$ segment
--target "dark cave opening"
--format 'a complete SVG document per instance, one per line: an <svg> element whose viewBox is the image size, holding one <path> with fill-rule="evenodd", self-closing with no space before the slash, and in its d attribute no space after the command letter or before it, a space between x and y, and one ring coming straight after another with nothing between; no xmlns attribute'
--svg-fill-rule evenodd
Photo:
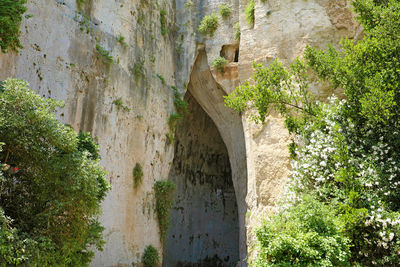
<svg viewBox="0 0 400 267"><path fill-rule="evenodd" d="M196 267L205 266L235 266L239 259L239 228L237 203L232 181L232 174L227 149L214 123L188 91L184 99L189 103L188 110L176 132L175 139L175 155L171 169L169 179L176 184L174 207L172 208L170 218L170 225L164 245L163 266L174 266Z"/></svg>

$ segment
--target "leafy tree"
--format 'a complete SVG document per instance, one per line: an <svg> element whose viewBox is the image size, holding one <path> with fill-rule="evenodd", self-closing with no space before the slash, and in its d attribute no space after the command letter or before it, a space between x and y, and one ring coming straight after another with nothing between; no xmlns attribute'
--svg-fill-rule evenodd
<svg viewBox="0 0 400 267"><path fill-rule="evenodd" d="M104 179L105 174L99 163L98 145L86 134L77 135L72 128L59 122L53 113L56 108L62 106L61 102L41 97L28 88L28 84L21 80L9 79L1 83L0 98L0 137L4 145L0 157L3 171L0 182L0 236L5 237L0 242L0 265L24 264L30 266L86 266L94 254L89 247L101 249L104 242L102 238L103 228L96 218L100 211L100 204L109 189L109 183Z"/></svg>
<svg viewBox="0 0 400 267"><path fill-rule="evenodd" d="M328 208L330 213L337 217L344 228L336 233L343 238L349 238L351 245L351 255L348 261L353 265L372 266L396 266L400 260L400 123L400 89L400 2L393 0L353 0L353 6L365 31L365 38L356 43L347 39L342 41L340 50L329 46L326 50L307 47L305 53L305 62L297 60L287 69L277 61L266 68L256 64L253 82L247 82L226 98L226 104L240 112L253 108L252 118L257 122L263 122L271 108L276 109L285 119L286 126L299 142L291 144L291 150L294 161L292 174L288 187L286 202L281 203L277 217L287 216L298 219L298 225L307 225L317 211L321 212ZM276 258L276 251L285 250L285 246L276 240L284 240L288 234L293 238L292 244L309 244L305 235L291 235L293 221L272 220L272 224L264 224L261 229L274 229L279 226L282 232L273 238L263 235L258 235L261 252L257 262L265 266L286 266L287 259L283 257ZM310 79L306 73L313 72L319 79L329 81L333 88L344 88L345 99L341 101L333 98L327 103L319 103L309 92ZM304 202L303 195L308 195L321 204L316 206L318 211L305 210L298 214ZM317 248L319 255L336 248L327 242L329 247ZM330 233L325 233L323 243L334 236ZM270 249L273 244L277 245L274 251ZM299 253L301 260L308 259ZM346 253L342 246L339 253ZM332 266L342 266L337 263Z"/></svg>
<svg viewBox="0 0 400 267"><path fill-rule="evenodd" d="M19 30L22 19L22 16L27 10L25 6L27 0L2 0L0 3L0 47L2 52L5 53L10 49L16 51L22 47L19 40L20 30Z"/></svg>

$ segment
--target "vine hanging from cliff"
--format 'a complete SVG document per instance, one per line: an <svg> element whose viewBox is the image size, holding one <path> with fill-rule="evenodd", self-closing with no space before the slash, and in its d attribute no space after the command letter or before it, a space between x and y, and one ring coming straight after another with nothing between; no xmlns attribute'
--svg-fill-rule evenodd
<svg viewBox="0 0 400 267"><path fill-rule="evenodd" d="M175 189L175 185L170 181L157 181L154 185L155 196L156 202L156 211L160 232L160 239L163 243L169 224L169 219L170 209L172 208L173 200L173 193Z"/></svg>

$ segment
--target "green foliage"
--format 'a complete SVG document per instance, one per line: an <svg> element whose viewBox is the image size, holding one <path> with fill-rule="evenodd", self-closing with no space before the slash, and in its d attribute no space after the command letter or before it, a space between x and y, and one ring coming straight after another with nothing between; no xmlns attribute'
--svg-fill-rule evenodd
<svg viewBox="0 0 400 267"><path fill-rule="evenodd" d="M231 94L224 98L226 105L242 113L249 107L248 103L252 103L251 107L256 109L257 113L252 115L252 119L256 122L264 122L265 118L268 114L271 108L277 109L280 113L286 117L286 124L290 132L295 132L304 123L304 119L306 119L318 112L318 107L313 96L308 90L309 84L308 78L306 72L306 65L301 61L297 59L290 65L290 69L286 70L284 66L277 61L273 62L268 68L264 68L261 64L253 64L254 70L254 85L248 81L238 88ZM298 111L302 113L302 117L298 117Z"/></svg>
<svg viewBox="0 0 400 267"><path fill-rule="evenodd" d="M182 115L178 113L174 113L170 114L168 121L168 125L172 133L173 132L174 132L176 128L178 123L182 120Z"/></svg>
<svg viewBox="0 0 400 267"><path fill-rule="evenodd" d="M253 266L341 266L351 266L349 261L350 253L350 241L344 234L341 222L333 211L328 206L321 203L306 195L300 204L276 215L270 220L265 221L261 227L256 230L256 234L259 244L259 254Z"/></svg>
<svg viewBox="0 0 400 267"><path fill-rule="evenodd" d="M87 266L94 254L90 248L102 249L104 242L102 238L103 228L95 218L100 212L100 204L109 189L109 183L104 179L105 174L99 164L98 146L88 134L76 134L72 128L59 122L53 113L55 109L62 106L61 102L43 98L29 89L27 82L8 78L0 87L0 131L1 141L5 143L0 154L1 167L0 180L0 261L3 265L49 266Z"/></svg>
<svg viewBox="0 0 400 267"><path fill-rule="evenodd" d="M117 37L117 40L121 45L122 46L125 48L129 47L128 46L128 45L125 40L125 37L120 35Z"/></svg>
<svg viewBox="0 0 400 267"><path fill-rule="evenodd" d="M218 27L218 19L217 15L213 13L214 14L204 16L198 28L198 31L202 34L207 34L212 37L214 34Z"/></svg>
<svg viewBox="0 0 400 267"><path fill-rule="evenodd" d="M145 267L156 267L159 265L160 261L160 257L157 250L154 246L150 245L148 245L145 249L142 258L142 263L143 263Z"/></svg>
<svg viewBox="0 0 400 267"><path fill-rule="evenodd" d="M76 0L77 7L80 12L84 6L87 2L87 0Z"/></svg>
<svg viewBox="0 0 400 267"><path fill-rule="evenodd" d="M161 31L162 35L164 35L164 36L168 33L167 22L167 14L166 10L162 9L161 11L160 9L160 15Z"/></svg>
<svg viewBox="0 0 400 267"><path fill-rule="evenodd" d="M106 50L106 49L101 46L97 44L96 45L96 49L98 53L102 58L107 65L111 64L112 62L113 64L113 58L110 54L110 52Z"/></svg>
<svg viewBox="0 0 400 267"><path fill-rule="evenodd" d="M186 115L188 105L187 101L185 101L182 97L182 95L178 92L177 88L173 86L172 88L174 91L174 105L177 112L183 116L185 113Z"/></svg>
<svg viewBox="0 0 400 267"><path fill-rule="evenodd" d="M231 10L230 6L226 4L222 4L222 6L221 4L219 8L220 10L220 14L222 18L228 18L231 14Z"/></svg>
<svg viewBox="0 0 400 267"><path fill-rule="evenodd" d="M143 60L139 62L135 62L134 64L133 71L136 79L140 78L140 76L144 75L144 65L145 61Z"/></svg>
<svg viewBox="0 0 400 267"><path fill-rule="evenodd" d="M19 37L21 32L19 30L22 19L22 15L27 11L26 6L25 8L26 0L2 0L0 3L0 47L2 52L7 54L8 50L18 51L19 48L23 48L20 42Z"/></svg>
<svg viewBox="0 0 400 267"><path fill-rule="evenodd" d="M136 188L142 181L144 175L142 167L140 163L136 163L135 167L133 169L133 173L134 187Z"/></svg>
<svg viewBox="0 0 400 267"><path fill-rule="evenodd" d="M169 133L166 134L167 139L169 144L175 143L174 142L174 133L179 123L182 119L184 114L187 112L187 108L188 104L182 97L175 86L171 86L174 91L174 104L176 111L176 113L172 113L168 119Z"/></svg>
<svg viewBox="0 0 400 267"><path fill-rule="evenodd" d="M97 143L97 136L96 138L92 138L89 132L86 133L80 132L78 136L78 150L81 151L88 151L91 158L91 159L96 160L100 159L99 149L99 145Z"/></svg>
<svg viewBox="0 0 400 267"><path fill-rule="evenodd" d="M254 16L255 10L255 4L254 0L249 0L248 4L246 5L245 12L245 16L248 23L248 24L253 25L255 20L255 14Z"/></svg>
<svg viewBox="0 0 400 267"><path fill-rule="evenodd" d="M186 1L184 6L186 7L184 8L190 8L194 5L193 2L194 1L189 0L187 1Z"/></svg>
<svg viewBox="0 0 400 267"><path fill-rule="evenodd" d="M160 80L163 85L166 85L166 82L164 77L160 74L156 74L156 75Z"/></svg>
<svg viewBox="0 0 400 267"><path fill-rule="evenodd" d="M228 61L223 57L219 57L215 58L212 64L213 68L217 69L222 73L226 72L224 71L225 67L228 63Z"/></svg>
<svg viewBox="0 0 400 267"><path fill-rule="evenodd" d="M175 185L170 181L157 181L154 185L156 204L155 208L157 216L160 232L160 239L163 243L167 230L169 226L169 218L170 210L173 204L173 193L175 189Z"/></svg>
<svg viewBox="0 0 400 267"><path fill-rule="evenodd" d="M167 140L167 144L173 144L175 139L174 138L174 133L169 132L166 134Z"/></svg>
<svg viewBox="0 0 400 267"><path fill-rule="evenodd" d="M240 26L239 22L236 22L234 25L234 34L235 40L239 41L240 39L241 32L240 30Z"/></svg>
<svg viewBox="0 0 400 267"><path fill-rule="evenodd" d="M310 213L311 208L298 212L304 201L303 196L308 195L317 203L321 203L326 218L338 218L333 220L341 229L337 234L350 240L350 256L347 262L354 266L396 266L400 260L400 124L400 71L400 45L398 38L400 31L400 2L392 0L383 1L361 0L353 0L353 6L365 31L365 38L357 42L342 40L340 49L329 47L325 50L306 47L305 62L297 60L287 69L277 62L273 63L267 69L255 64L254 85L247 83L237 88L234 93L226 98L226 104L240 112L254 107L255 111L252 117L256 122L263 122L271 108L276 110L286 119L286 127L296 135L291 150L294 159L287 200L280 205L281 211L271 225L267 225L266 232L279 226L284 221L284 228L279 236L259 235L259 240L262 245L258 260L259 264L285 266L287 259L285 255L292 255L284 249L290 244L303 244L304 248L308 247L308 236L297 235L295 240L285 243L275 243L287 239L287 234L292 232L288 227L298 219L298 229L311 222L315 212ZM306 76L307 72L311 72L320 79L328 81L334 88L343 88L347 99L340 101L332 97L328 103L320 103L309 93L312 80ZM337 235L332 232L317 240L319 244L325 244ZM308 253L298 255L298 261L309 260ZM327 251L325 245L316 249L320 256ZM288 221L282 220L282 213L292 219ZM285 254L276 254L280 250L285 250ZM342 265L331 261L328 265Z"/></svg>
<svg viewBox="0 0 400 267"><path fill-rule="evenodd" d="M122 109L129 112L131 109L127 106L125 105L121 99L117 99L112 102L112 103L116 105L118 109Z"/></svg>

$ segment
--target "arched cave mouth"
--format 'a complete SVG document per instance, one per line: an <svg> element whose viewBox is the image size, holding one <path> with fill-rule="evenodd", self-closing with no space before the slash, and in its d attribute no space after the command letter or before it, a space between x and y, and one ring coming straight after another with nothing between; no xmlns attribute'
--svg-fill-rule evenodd
<svg viewBox="0 0 400 267"><path fill-rule="evenodd" d="M183 118L175 134L175 155L171 169L169 179L176 184L174 206L171 211L170 218L171 223L164 244L164 266L235 266L239 259L239 232L238 211L235 193L232 181L232 174L227 149L214 123L188 91L185 98L188 103L188 112Z"/></svg>

